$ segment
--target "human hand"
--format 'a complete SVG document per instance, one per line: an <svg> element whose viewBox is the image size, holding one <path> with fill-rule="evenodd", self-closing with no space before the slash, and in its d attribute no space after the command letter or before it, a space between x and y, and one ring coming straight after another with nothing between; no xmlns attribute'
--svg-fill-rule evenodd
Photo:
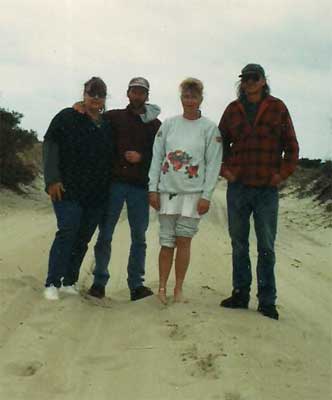
<svg viewBox="0 0 332 400"><path fill-rule="evenodd" d="M55 182L57 183L50 184L47 189L47 191L53 201L61 201L62 199L63 192L65 192L65 190L62 183L60 182Z"/></svg>
<svg viewBox="0 0 332 400"><path fill-rule="evenodd" d="M235 182L236 178L228 169L226 169L223 171L223 175L227 181L231 183Z"/></svg>
<svg viewBox="0 0 332 400"><path fill-rule="evenodd" d="M280 175L281 174L274 174L271 179L270 184L270 185L274 186L278 186L281 183L282 179Z"/></svg>
<svg viewBox="0 0 332 400"><path fill-rule="evenodd" d="M82 114L84 114L86 112L84 102L80 101L78 102L76 102L72 107L74 110Z"/></svg>
<svg viewBox="0 0 332 400"><path fill-rule="evenodd" d="M155 192L150 192L149 195L149 202L150 206L154 208L157 211L161 210L160 209L160 197L159 193Z"/></svg>
<svg viewBox="0 0 332 400"><path fill-rule="evenodd" d="M126 151L124 154L125 159L130 163L137 163L141 161L142 157L143 156L139 153L135 151Z"/></svg>
<svg viewBox="0 0 332 400"><path fill-rule="evenodd" d="M197 211L199 215L203 215L203 214L207 213L210 207L210 201L202 198L198 201L197 207Z"/></svg>

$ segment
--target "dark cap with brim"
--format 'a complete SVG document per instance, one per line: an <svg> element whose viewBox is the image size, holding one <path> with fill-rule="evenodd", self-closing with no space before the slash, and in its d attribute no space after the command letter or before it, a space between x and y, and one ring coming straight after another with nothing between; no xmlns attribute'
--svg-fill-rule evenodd
<svg viewBox="0 0 332 400"><path fill-rule="evenodd" d="M254 74L252 73L258 74L264 78L265 78L265 72L262 66L258 64L250 63L252 64L248 64L241 70L241 74L239 75L240 79L241 77L250 74Z"/></svg>

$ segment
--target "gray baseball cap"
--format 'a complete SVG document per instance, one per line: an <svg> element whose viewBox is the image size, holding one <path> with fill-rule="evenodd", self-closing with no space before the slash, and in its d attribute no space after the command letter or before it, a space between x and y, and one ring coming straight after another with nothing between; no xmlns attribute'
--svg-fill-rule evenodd
<svg viewBox="0 0 332 400"><path fill-rule="evenodd" d="M150 86L148 80L142 77L136 77L131 79L128 85L128 88L135 87L142 87L149 91Z"/></svg>
<svg viewBox="0 0 332 400"><path fill-rule="evenodd" d="M264 79L265 77L265 72L262 66L258 64L250 63L252 64L248 64L241 70L241 74L239 75L240 79L242 76L255 73L261 75Z"/></svg>

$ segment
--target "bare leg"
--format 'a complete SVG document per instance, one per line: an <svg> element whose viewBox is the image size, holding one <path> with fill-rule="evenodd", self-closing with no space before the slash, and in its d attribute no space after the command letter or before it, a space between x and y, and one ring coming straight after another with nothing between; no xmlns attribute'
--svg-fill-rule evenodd
<svg viewBox="0 0 332 400"><path fill-rule="evenodd" d="M182 290L183 284L190 260L190 250L191 242L192 238L184 237L177 237L176 242L177 248L175 260L175 274L176 282L174 290L174 302L183 302L182 294Z"/></svg>
<svg viewBox="0 0 332 400"><path fill-rule="evenodd" d="M158 297L160 301L164 304L167 304L166 289L167 283L173 262L174 248L173 248L162 246L160 250L159 257L159 288Z"/></svg>

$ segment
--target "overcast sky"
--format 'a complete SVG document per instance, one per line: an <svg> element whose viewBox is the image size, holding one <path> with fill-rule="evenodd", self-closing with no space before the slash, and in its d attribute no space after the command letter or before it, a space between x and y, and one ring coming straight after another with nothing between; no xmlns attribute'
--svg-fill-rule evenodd
<svg viewBox="0 0 332 400"><path fill-rule="evenodd" d="M218 123L224 109L235 97L235 86L241 69L246 63L254 62L262 64L266 71L273 95L282 99L290 110L300 143L302 157L321 158L332 158L332 27L332 8L330 0L204 0L90 0L1 0L0 29L1 56L0 71L0 107L24 113L22 127L36 130L41 139L53 116L63 108L80 99L84 82L92 76L101 76L108 86L110 95L107 101L108 108L121 108L127 105L126 92L128 81L135 76L145 76L151 83L150 101L162 107L161 119L180 113L178 86L182 79L191 76L201 79L205 86L204 114Z"/></svg>

